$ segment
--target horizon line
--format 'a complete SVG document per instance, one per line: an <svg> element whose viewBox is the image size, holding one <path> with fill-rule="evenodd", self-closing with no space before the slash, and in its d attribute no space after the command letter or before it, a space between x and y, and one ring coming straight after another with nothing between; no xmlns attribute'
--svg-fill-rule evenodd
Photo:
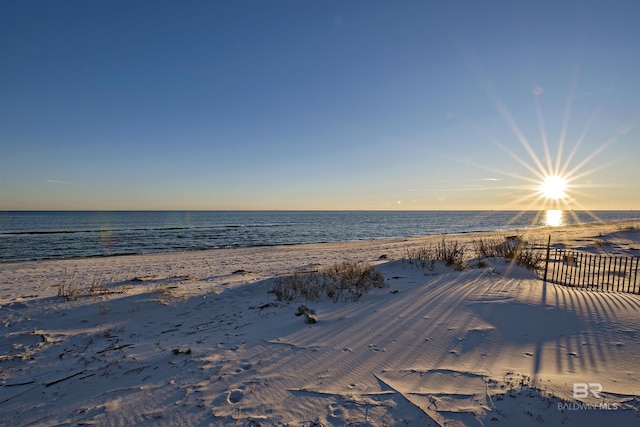
<svg viewBox="0 0 640 427"><path fill-rule="evenodd" d="M640 210L631 208L623 209L465 209L454 208L450 209L0 209L0 212L449 212L453 211L466 212L540 212L551 211L580 212L610 212L617 211L621 212L628 211L632 212Z"/></svg>

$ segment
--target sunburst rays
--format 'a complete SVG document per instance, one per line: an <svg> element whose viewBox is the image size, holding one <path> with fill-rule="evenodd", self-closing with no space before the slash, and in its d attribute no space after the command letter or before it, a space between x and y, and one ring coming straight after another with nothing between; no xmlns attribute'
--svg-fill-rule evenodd
<svg viewBox="0 0 640 427"><path fill-rule="evenodd" d="M478 70L477 65L474 69L476 77L499 114L505 122L519 144L512 148L496 138L476 123L473 123L474 127L482 132L489 140L521 166L521 172L507 171L485 165L477 165L482 168L514 179L522 183L508 188L512 190L520 190L522 195L512 200L512 204L526 206L514 219L518 218L526 211L539 211L532 225L540 223L553 226L565 224L565 211L573 216L576 222L581 222L575 211L584 211L597 220L597 215L585 208L580 199L589 197L588 188L598 188L598 184L585 184L583 179L611 165L607 163L595 164L594 160L604 151L635 126L637 120L623 127L608 139L604 140L596 149L584 154L580 150L602 108L597 105L576 141L568 141L568 132L579 71L579 67L575 68L571 80L556 148L554 152L545 123L541 98L544 91L540 86L533 85L533 98L540 134L540 141L536 145L527 138L489 78ZM518 145L525 151L526 158L516 153Z"/></svg>

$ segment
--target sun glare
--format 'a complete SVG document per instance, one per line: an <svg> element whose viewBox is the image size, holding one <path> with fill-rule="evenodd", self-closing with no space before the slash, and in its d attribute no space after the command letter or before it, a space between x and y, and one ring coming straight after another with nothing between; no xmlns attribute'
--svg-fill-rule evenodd
<svg viewBox="0 0 640 427"><path fill-rule="evenodd" d="M542 183L540 184L539 191L541 195L548 199L555 200L566 198L567 196L566 189L567 191L567 183L566 179L559 176L554 175L546 177Z"/></svg>
<svg viewBox="0 0 640 427"><path fill-rule="evenodd" d="M639 120L635 119L623 125L596 148L580 154L580 148L585 141L596 142L588 134L595 122L601 108L596 106L591 116L581 123L582 130L574 141L569 140L569 126L580 67L576 65L572 74L563 116L560 122L560 133L557 139L549 137L546 126L541 101L545 92L543 88L536 85L532 89L536 114L541 136L534 138L528 138L518 124L489 78L471 54L468 59L476 77L492 103L513 135L505 143L472 121L467 121L518 164L518 168L493 168L481 163L478 167L515 179L516 183L503 187L506 202L504 206L523 206L522 210L514 217L513 221L528 211L537 211L538 214L531 224L542 224L554 226L565 224L569 215L577 222L582 222L576 212L583 211L594 219L599 219L596 214L584 208L580 200L583 198L595 201L594 195L584 191L585 188L603 186L592 183L591 179L586 179L589 175L604 168L604 165L593 165L595 158L606 149L631 130ZM525 156L518 152L516 140L524 151ZM531 144L530 140L539 141L540 145ZM553 140L558 142L552 145Z"/></svg>

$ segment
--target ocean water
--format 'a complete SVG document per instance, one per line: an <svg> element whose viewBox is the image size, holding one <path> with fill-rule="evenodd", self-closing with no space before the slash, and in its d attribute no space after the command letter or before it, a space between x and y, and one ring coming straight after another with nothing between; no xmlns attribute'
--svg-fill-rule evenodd
<svg viewBox="0 0 640 427"><path fill-rule="evenodd" d="M0 262L187 251L239 247L286 245L304 243L334 242L385 238L517 229L598 221L640 218L639 211L603 211L591 212L557 211L527 212L507 211L49 211L2 211L0 215Z"/></svg>

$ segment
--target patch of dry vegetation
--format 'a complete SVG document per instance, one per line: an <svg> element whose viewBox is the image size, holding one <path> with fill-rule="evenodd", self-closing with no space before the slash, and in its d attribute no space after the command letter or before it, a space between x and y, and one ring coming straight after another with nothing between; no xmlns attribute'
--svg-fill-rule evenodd
<svg viewBox="0 0 640 427"><path fill-rule="evenodd" d="M454 240L450 241L443 239L437 244L432 244L415 249L407 249L406 259L409 264L433 271L437 261L443 262L448 266L458 271L464 270L467 266L470 258L474 256L478 259L493 258L501 258L530 269L539 269L545 261L544 245L529 242L518 236L512 236L505 238L501 236L487 236L474 239L471 243L471 251L466 244ZM478 265L485 265L479 261Z"/></svg>
<svg viewBox="0 0 640 427"><path fill-rule="evenodd" d="M108 297L114 294L126 294L132 286L128 281L119 281L113 276L108 280L103 273L96 272L88 284L79 279L75 272L69 275L65 267L63 279L56 285L57 291L57 295L64 298L68 301L77 299L84 296L90 296L95 300L101 296Z"/></svg>
<svg viewBox="0 0 640 427"><path fill-rule="evenodd" d="M422 268L427 268L433 272L437 261L443 262L448 266L459 271L463 270L466 266L466 246L458 241L449 241L443 240L435 245L429 245L414 249L407 249L406 260L412 265L416 265Z"/></svg>
<svg viewBox="0 0 640 427"><path fill-rule="evenodd" d="M361 263L350 261L346 261L334 265L317 272L301 272L286 276L277 278L270 292L276 295L278 300L291 301L300 299L311 301L316 301L326 297L335 302L342 300L349 301L356 301L372 288L383 288L387 286L383 275L372 266L366 263Z"/></svg>
<svg viewBox="0 0 640 427"><path fill-rule="evenodd" d="M505 238L498 236L488 236L472 240L472 243L476 256L481 259L494 257L501 258L529 269L539 269L545 260L545 252L541 250L542 246L536 243L528 242L519 236L513 236Z"/></svg>

